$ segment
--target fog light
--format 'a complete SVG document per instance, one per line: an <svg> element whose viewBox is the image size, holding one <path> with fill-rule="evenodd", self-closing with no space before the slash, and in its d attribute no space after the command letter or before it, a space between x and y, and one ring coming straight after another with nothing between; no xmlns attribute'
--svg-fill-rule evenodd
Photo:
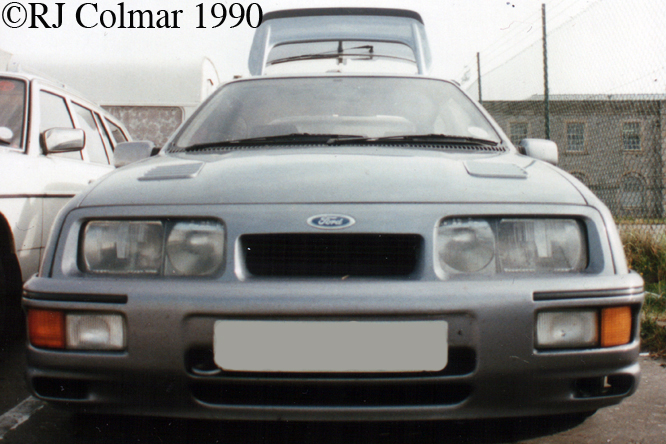
<svg viewBox="0 0 666 444"><path fill-rule="evenodd" d="M632 318L631 311L631 307L627 306L617 307L605 308L601 310L601 347L608 347L622 345L629 343L631 339Z"/></svg>
<svg viewBox="0 0 666 444"><path fill-rule="evenodd" d="M36 347L65 349L65 330L64 313L60 311L35 309L29 309L27 317L28 319L28 332L30 343Z"/></svg>
<svg viewBox="0 0 666 444"><path fill-rule="evenodd" d="M566 311L539 312L537 316L536 333L536 344L537 348L576 348L597 346L599 341L598 334L598 314L597 310L570 310Z"/></svg>
<svg viewBox="0 0 666 444"><path fill-rule="evenodd" d="M66 344L68 349L91 350L120 350L124 349L126 345L125 334L125 323L123 317L118 314L67 314L66 319Z"/></svg>

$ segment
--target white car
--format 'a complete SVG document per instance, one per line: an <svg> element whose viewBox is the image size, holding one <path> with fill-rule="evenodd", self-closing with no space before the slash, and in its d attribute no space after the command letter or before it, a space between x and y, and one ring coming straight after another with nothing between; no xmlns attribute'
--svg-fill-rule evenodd
<svg viewBox="0 0 666 444"><path fill-rule="evenodd" d="M18 312L22 282L37 272L53 220L62 206L77 193L99 177L114 169L113 152L116 144L128 141L129 134L119 121L94 104L65 87L33 75L3 71L0 75L0 329L8 324L5 320L13 309Z"/></svg>

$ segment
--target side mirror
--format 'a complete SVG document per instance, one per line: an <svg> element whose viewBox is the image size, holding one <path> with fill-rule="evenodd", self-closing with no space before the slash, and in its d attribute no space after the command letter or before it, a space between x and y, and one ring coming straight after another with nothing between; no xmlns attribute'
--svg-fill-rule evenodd
<svg viewBox="0 0 666 444"><path fill-rule="evenodd" d="M530 157L550 163L554 165L558 165L558 151L556 143L549 140L541 139L522 139L519 148L524 154Z"/></svg>
<svg viewBox="0 0 666 444"><path fill-rule="evenodd" d="M154 147L154 143L151 141L138 141L136 142L123 142L116 145L114 152L114 166L118 168L143 159L150 157Z"/></svg>
<svg viewBox="0 0 666 444"><path fill-rule="evenodd" d="M1 128L0 126L0 143L9 145L12 141L14 134L12 130L10 128L2 126Z"/></svg>
<svg viewBox="0 0 666 444"><path fill-rule="evenodd" d="M83 129L65 128L53 128L42 132L42 144L45 154L81 151L85 145L85 133Z"/></svg>

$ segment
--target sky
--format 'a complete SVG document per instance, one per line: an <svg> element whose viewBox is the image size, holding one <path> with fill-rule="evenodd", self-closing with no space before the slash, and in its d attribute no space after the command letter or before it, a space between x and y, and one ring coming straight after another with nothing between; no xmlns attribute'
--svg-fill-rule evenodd
<svg viewBox="0 0 666 444"><path fill-rule="evenodd" d="M549 52L553 93L666 93L666 3L659 0L512 0L363 0L354 2L334 0L257 0L264 13L274 10L307 7L361 6L415 9L424 19L433 56L432 75L462 81L463 85L474 90L477 76L476 52L480 52L482 80L489 98L509 97L520 99L542 91L541 4L546 3L549 35ZM77 8L83 3L97 1L98 14L87 4L82 19L87 26L98 22L100 14L106 9L118 14L120 0L73 0L64 4L62 25L57 29L30 29L25 25L14 30L0 23L0 49L12 53L21 62L53 76L95 66L109 67L109 73L119 69L129 74L138 66L164 70L193 63L205 56L213 61L222 80L229 80L235 75L247 75L247 57L254 30L244 23L230 30L230 21L215 30L211 28L216 21L208 14L213 2L181 0L124 0L124 9L182 10L178 21L179 29L127 29L96 27L87 29L78 25L75 18ZM203 4L206 29L196 28L200 9L197 4ZM52 13L58 9L53 1L43 1ZM227 6L234 2L222 1Z"/></svg>

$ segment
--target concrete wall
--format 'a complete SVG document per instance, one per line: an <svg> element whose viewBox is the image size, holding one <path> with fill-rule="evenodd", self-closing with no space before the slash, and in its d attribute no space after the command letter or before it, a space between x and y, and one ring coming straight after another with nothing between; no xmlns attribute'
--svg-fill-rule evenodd
<svg viewBox="0 0 666 444"><path fill-rule="evenodd" d="M109 113L120 119L129 131L134 140L149 140L155 143L155 147L161 147L182 122L184 118L184 113L183 108L179 107L157 106L103 106Z"/></svg>

